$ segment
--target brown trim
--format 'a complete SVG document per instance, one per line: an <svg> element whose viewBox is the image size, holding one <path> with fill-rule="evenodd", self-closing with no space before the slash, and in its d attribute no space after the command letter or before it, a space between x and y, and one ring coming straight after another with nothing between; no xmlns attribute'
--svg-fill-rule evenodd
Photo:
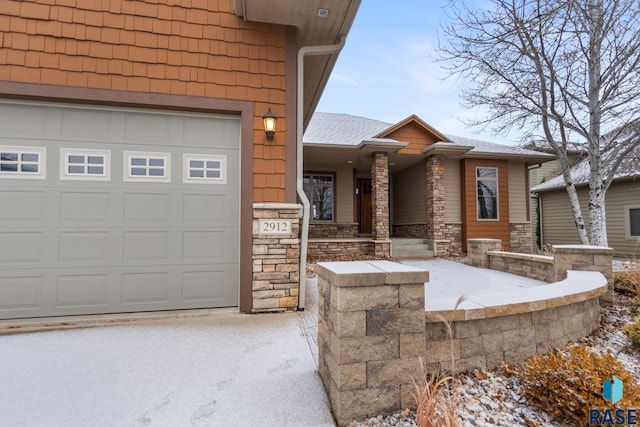
<svg viewBox="0 0 640 427"><path fill-rule="evenodd" d="M297 27L287 26L285 32L285 42L286 46L285 55L285 111L287 127L285 141L285 156L286 160L285 167L285 202L290 203L296 203L297 171L297 98L296 94L297 90Z"/></svg>
<svg viewBox="0 0 640 427"><path fill-rule="evenodd" d="M210 113L239 114L241 118L241 132L240 167L243 172L240 183L240 249L239 272L240 276L239 293L239 309L243 312L252 312L252 252L253 194L253 132L254 102L178 95L98 89L0 81L0 98L7 98L99 105L122 106L158 109L169 109L179 111L194 111Z"/></svg>

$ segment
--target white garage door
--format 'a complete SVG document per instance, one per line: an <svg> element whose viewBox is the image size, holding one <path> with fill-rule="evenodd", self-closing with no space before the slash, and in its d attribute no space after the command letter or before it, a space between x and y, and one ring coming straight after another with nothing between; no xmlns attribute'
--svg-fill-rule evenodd
<svg viewBox="0 0 640 427"><path fill-rule="evenodd" d="M237 117L148 110L124 109L2 101L0 105L0 318L11 318L237 306L239 284L239 169L240 123Z"/></svg>

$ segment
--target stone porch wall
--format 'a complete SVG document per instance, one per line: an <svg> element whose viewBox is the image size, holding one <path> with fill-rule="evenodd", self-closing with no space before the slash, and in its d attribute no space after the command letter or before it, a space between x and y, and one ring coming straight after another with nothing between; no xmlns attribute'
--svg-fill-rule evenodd
<svg viewBox="0 0 640 427"><path fill-rule="evenodd" d="M297 204L273 203L253 203L253 272L252 291L253 301L252 312L259 312L296 310L298 305L300 248L298 211L302 208ZM276 234L260 234L260 219L280 219L291 221L291 228L288 233Z"/></svg>
<svg viewBox="0 0 640 427"><path fill-rule="evenodd" d="M424 282L428 281L428 272L386 261L320 262L316 267L319 276L318 333L319 371L338 425L343 426L355 420L385 413L391 413L412 405L409 383L411 376L417 376L420 371L420 357L424 358L425 327L424 308Z"/></svg>
<svg viewBox="0 0 640 427"><path fill-rule="evenodd" d="M309 224L309 238L356 238L358 235L358 223L346 223L324 222L313 222Z"/></svg>
<svg viewBox="0 0 640 427"><path fill-rule="evenodd" d="M446 223L444 232L445 234L445 239L449 240L448 255L451 256L463 256L462 243L462 223Z"/></svg>
<svg viewBox="0 0 640 427"><path fill-rule="evenodd" d="M467 244L469 264L474 266L507 272L551 283L566 279L568 270L595 271L601 272L608 280L608 291L600 297L601 304L607 306L613 304L613 276L612 265L613 249L609 248L581 245L559 245L553 246L553 256L544 256L500 251L502 241L498 239L468 239Z"/></svg>
<svg viewBox="0 0 640 427"><path fill-rule="evenodd" d="M390 257L391 241L376 241L369 239L310 239L308 242L308 257L315 258L320 258L324 255L376 255L382 257Z"/></svg>
<svg viewBox="0 0 640 427"><path fill-rule="evenodd" d="M416 223L414 224L393 224L392 229L392 234L394 237L415 238L420 238L424 239L427 235L427 223Z"/></svg>

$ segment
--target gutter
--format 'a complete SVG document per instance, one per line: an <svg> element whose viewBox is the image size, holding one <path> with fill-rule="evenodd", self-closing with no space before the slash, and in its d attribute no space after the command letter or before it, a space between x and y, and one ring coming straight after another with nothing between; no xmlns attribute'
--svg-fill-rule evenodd
<svg viewBox="0 0 640 427"><path fill-rule="evenodd" d="M303 189L303 128L304 114L303 110L304 82L304 57L318 55L328 55L340 52L344 45L346 40L346 35L341 35L338 43L333 45L306 46L299 49L297 60L297 116L296 120L297 160L297 165L296 192L303 206L301 230L299 277L298 310L302 311L305 309L306 271L306 263L308 244L308 237L310 209L310 203Z"/></svg>

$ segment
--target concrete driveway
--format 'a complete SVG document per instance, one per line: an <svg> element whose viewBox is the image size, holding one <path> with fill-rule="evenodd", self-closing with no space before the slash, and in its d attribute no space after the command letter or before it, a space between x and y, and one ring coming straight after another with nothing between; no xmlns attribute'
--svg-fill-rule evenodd
<svg viewBox="0 0 640 427"><path fill-rule="evenodd" d="M160 320L153 323L53 331L0 336L0 425L8 426L334 426L329 406L303 327L303 317L298 313L251 315L225 313L187 319Z"/></svg>

